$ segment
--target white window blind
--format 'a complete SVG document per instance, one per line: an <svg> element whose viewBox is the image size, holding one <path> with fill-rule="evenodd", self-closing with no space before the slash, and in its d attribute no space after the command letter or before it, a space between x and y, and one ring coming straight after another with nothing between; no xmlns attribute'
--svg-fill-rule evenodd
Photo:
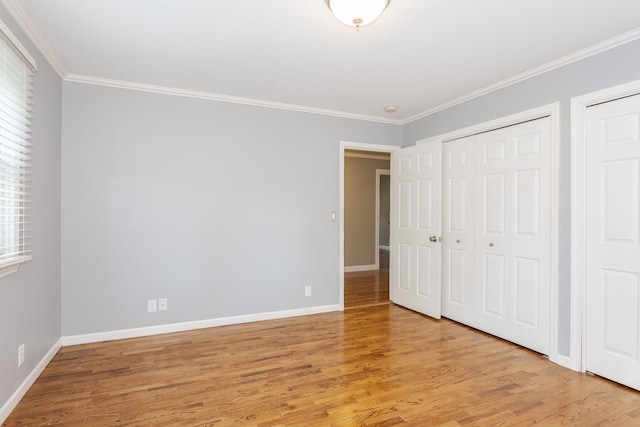
<svg viewBox="0 0 640 427"><path fill-rule="evenodd" d="M30 207L29 192L30 170L30 120L32 66L21 51L22 46L16 46L13 35L3 30L0 34L0 267L30 259Z"/></svg>

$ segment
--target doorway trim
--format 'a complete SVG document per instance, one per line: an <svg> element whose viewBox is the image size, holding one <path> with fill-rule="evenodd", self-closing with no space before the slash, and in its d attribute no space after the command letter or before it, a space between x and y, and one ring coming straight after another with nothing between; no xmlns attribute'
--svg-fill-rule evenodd
<svg viewBox="0 0 640 427"><path fill-rule="evenodd" d="M586 365L585 336L586 312L585 308L586 298L586 152L586 115L588 107L597 104L640 93L640 79L635 81L579 96L571 99L571 246L571 271L570 292L571 322L570 331L571 335L570 344L570 368L579 371L584 371Z"/></svg>
<svg viewBox="0 0 640 427"><path fill-rule="evenodd" d="M344 239L345 235L344 224L344 198L345 194L344 187L345 182L344 177L345 155L345 150L352 150L369 151L385 153L390 153L402 147L397 146L368 143L344 141L340 141L339 150L339 215L338 219L339 225L339 310L344 311L344 272L345 274L344 257L345 253L344 248Z"/></svg>
<svg viewBox="0 0 640 427"><path fill-rule="evenodd" d="M376 269L380 269L380 256L379 258L380 250L380 204L381 200L380 196L381 178L383 176L390 176L390 169L376 169L375 196L375 225L376 223L375 232L375 261Z"/></svg>

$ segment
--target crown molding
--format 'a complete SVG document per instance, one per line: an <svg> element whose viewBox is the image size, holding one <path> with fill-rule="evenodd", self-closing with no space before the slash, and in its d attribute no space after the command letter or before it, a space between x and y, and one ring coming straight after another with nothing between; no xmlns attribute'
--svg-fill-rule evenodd
<svg viewBox="0 0 640 427"><path fill-rule="evenodd" d="M223 95L214 93L139 83L74 74L70 74L63 80L71 82L103 86L177 96L209 100L254 106L307 113L382 123L400 125L399 121L381 119L379 117L355 114L351 113L291 104L280 103L262 100Z"/></svg>
<svg viewBox="0 0 640 427"><path fill-rule="evenodd" d="M475 91L469 93L404 120L399 124L404 125L471 100L537 76L553 70L562 67L625 44L640 39L640 28L638 28L562 57L547 63Z"/></svg>
<svg viewBox="0 0 640 427"><path fill-rule="evenodd" d="M67 76L68 72L64 66L46 42L44 38L31 19L28 13L18 0L2 0L2 3L16 22L39 51L59 76L63 79Z"/></svg>
<svg viewBox="0 0 640 427"><path fill-rule="evenodd" d="M463 103L499 90L542 74L625 44L640 38L640 28L635 29L547 63L449 101L405 119L387 119L379 117L318 108L224 95L207 92L168 87L75 74L70 74L51 48L33 22L19 0L0 0L10 14L47 61L61 78L66 81L178 96L211 100L322 115L396 125L405 125Z"/></svg>

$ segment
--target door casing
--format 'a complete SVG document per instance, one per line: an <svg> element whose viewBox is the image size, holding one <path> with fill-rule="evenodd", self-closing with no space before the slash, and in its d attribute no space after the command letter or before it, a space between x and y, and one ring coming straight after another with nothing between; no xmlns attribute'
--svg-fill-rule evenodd
<svg viewBox="0 0 640 427"><path fill-rule="evenodd" d="M570 287L571 325L570 356L566 358L566 366L574 370L585 371L585 336L586 312L585 308L586 276L586 135L586 110L589 106L640 93L640 79L631 82L572 98L571 103L571 246L571 278Z"/></svg>
<svg viewBox="0 0 640 427"><path fill-rule="evenodd" d="M401 147L396 146L357 142L340 141L339 152L339 209L338 213L339 233L339 306L340 310L344 310L344 275L345 271L344 260L344 201L345 197L344 186L345 150L354 150L369 151L385 153L389 153Z"/></svg>

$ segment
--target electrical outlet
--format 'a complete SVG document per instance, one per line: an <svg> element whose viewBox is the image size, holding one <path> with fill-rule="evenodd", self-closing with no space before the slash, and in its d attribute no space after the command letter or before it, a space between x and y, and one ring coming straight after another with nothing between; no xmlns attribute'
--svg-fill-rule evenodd
<svg viewBox="0 0 640 427"><path fill-rule="evenodd" d="M160 311L164 311L168 309L168 299L166 298L160 298L158 301L158 310Z"/></svg>
<svg viewBox="0 0 640 427"><path fill-rule="evenodd" d="M157 310L157 301L154 299L150 300L148 300L147 303L148 312L156 312Z"/></svg>
<svg viewBox="0 0 640 427"><path fill-rule="evenodd" d="M307 297L312 295L312 287L310 286L305 286L305 296L307 296Z"/></svg>
<svg viewBox="0 0 640 427"><path fill-rule="evenodd" d="M25 361L25 345L23 344L21 344L18 349L18 365L19 367L23 365Z"/></svg>

